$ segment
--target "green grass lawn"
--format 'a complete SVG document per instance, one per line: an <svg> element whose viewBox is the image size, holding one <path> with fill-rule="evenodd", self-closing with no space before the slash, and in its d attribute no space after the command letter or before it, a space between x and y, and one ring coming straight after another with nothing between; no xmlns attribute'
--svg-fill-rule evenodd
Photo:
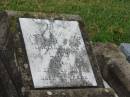
<svg viewBox="0 0 130 97"><path fill-rule="evenodd" d="M79 14L83 19L89 34L91 40L97 42L97 41L104 42L114 42L118 44L121 42L130 42L130 0L0 0L0 9L3 10L9 10L28 11L38 11L50 13L50 12L57 13L77 14Z"/></svg>

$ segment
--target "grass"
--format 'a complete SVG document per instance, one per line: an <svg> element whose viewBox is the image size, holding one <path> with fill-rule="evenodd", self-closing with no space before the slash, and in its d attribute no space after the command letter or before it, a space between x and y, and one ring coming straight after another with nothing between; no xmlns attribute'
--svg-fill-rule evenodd
<svg viewBox="0 0 130 97"><path fill-rule="evenodd" d="M38 11L50 13L51 12L60 13L75 14L79 14L83 19L89 34L91 40L95 42L99 41L102 42L113 42L117 44L121 43L122 42L130 42L130 0L1 0L0 3L0 10L9 10L28 11Z"/></svg>

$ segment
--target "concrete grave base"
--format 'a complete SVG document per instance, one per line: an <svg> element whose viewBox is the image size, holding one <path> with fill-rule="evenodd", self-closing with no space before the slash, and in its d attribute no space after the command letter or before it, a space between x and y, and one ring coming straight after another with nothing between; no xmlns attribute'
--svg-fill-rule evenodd
<svg viewBox="0 0 130 97"><path fill-rule="evenodd" d="M130 65L126 59L125 55L120 51L119 47L114 44L110 43L106 44L101 43L96 43L93 47L95 55L96 54L99 65L102 73L103 77L117 93L119 96L120 97L130 97Z"/></svg>
<svg viewBox="0 0 130 97"><path fill-rule="evenodd" d="M87 89L67 89L53 90L35 90L27 91L25 92L25 96L30 97L115 97L114 94L113 90L111 89L97 88L89 88Z"/></svg>
<svg viewBox="0 0 130 97"><path fill-rule="evenodd" d="M8 55L5 55L5 58L10 59L10 61L6 61L2 58L1 58L3 63L3 60L4 60L4 64L0 65L3 66L3 65L5 66L7 70L6 74L8 75L8 80L9 80L13 81L11 83L15 88L17 93L19 94L18 97L59 97L113 97L115 96L113 90L111 89L105 89L102 81L102 77L100 73L99 66L98 68L97 62L95 56L92 51L91 45L89 42L88 38L85 38L86 43L87 47L86 49L87 49L92 66L95 76L96 80L98 85L95 87L81 87L75 88L76 87L66 88L42 89L36 89L33 87L32 78L30 74L30 71L28 62L25 49L24 44L22 40L21 33L19 32L18 25L18 18L23 16L30 17L46 17L50 18L54 17L55 18L59 18L71 20L75 20L75 19L81 22L81 20L79 16L71 15L63 15L49 14L47 15L43 13L35 13L23 12L19 12L7 11L8 16L9 20L9 28L8 32L12 33L11 34L11 39L9 42L7 46L8 51L11 52L11 56L13 57L6 57ZM6 96L4 97L11 97L13 97L10 95ZM84 26L83 23L81 26L82 26L84 30ZM5 86L2 87L6 87L6 84L1 84ZM0 92L0 94L1 94L3 95L4 91L3 93ZM3 96L0 95L0 97L3 97L5 96ZM7 65L11 63L11 65ZM1 87L0 90L2 90ZM7 54L9 53L4 53ZM14 41L11 41L12 40ZM18 85L19 84L21 85Z"/></svg>
<svg viewBox="0 0 130 97"><path fill-rule="evenodd" d="M24 13L16 12L9 12L11 11L7 12L10 18L10 24L14 24L10 26L11 29L14 35L14 40L15 48L16 48L15 50L17 61L18 64L20 69L23 81L24 86L28 86L32 88L33 89L34 87L33 86L32 79L30 75L30 70L28 62L28 59L26 54L25 47L22 37L22 36L19 29L18 26L19 26L18 23L18 18L21 17L27 17L44 18L51 18L56 19L71 20L75 20L79 22L80 22L80 24L81 28L82 26L81 31L85 32L83 23L82 22L82 21L79 16L71 15L62 15L50 14L34 13L28 13L22 12ZM87 48L86 48L88 52L89 57L95 76L97 82L97 86L95 87L103 87L102 78L96 61L94 56L92 52L91 46L88 39L86 38L85 37L85 36L87 37L86 33L84 36L83 34L84 39L85 39L85 43ZM14 30L15 28L15 31L12 30ZM17 27L18 29L16 29Z"/></svg>

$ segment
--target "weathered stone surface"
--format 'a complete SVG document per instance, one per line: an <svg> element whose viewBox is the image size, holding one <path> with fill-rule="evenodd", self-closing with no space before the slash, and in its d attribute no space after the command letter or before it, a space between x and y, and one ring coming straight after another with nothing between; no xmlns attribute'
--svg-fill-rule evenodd
<svg viewBox="0 0 130 97"><path fill-rule="evenodd" d="M17 23L18 18L22 16L22 17L29 16L31 18L33 16L39 18L43 18L47 17L47 15L43 16L44 15L40 13L40 15L36 13L31 14L31 15L25 12L19 12L19 16L17 12L12 12L10 18L10 22L11 32L15 32L13 33L14 39L14 46L16 54L17 64L18 67L20 72L21 72L22 78L22 82L23 86L22 89L21 89L25 97L45 97L49 95L49 96L53 95L55 97L62 97L62 95L65 97L64 94L64 93L69 96L72 97L83 97L81 96L88 97L114 97L114 95L113 91L110 90L110 93L108 88L108 90L103 88L101 89L99 89L99 87L103 87L102 82L102 78L100 74L100 72L97 65L95 58L92 52L92 50L87 38L83 38L85 39L85 44L87 45L86 47L88 52L89 58L92 64L91 64L94 70L94 71L98 86L94 88L91 87L91 88L88 87L84 88L83 93L81 88L77 89L69 89L67 88L63 90L63 88L61 89L56 90L54 89L50 90L49 88L48 90L42 89L37 89L35 90L32 84L32 79L30 75L31 74L29 70L29 66L26 54L24 45L22 40L21 33L15 28L19 26ZM55 16L55 19L62 19L67 20L68 16L63 18L63 16L59 17ZM70 17L72 18L69 17L70 21L72 19L78 18L74 16ZM49 15L49 19L51 19L52 15ZM85 32L85 30L81 29L82 32ZM81 25L82 28L85 28L83 27L85 26ZM61 90L62 91L64 92L63 94L62 94ZM85 36L84 33L83 36ZM75 92L72 91L74 90ZM86 40L87 39L87 42ZM54 95L55 94L57 95Z"/></svg>
<svg viewBox="0 0 130 97"><path fill-rule="evenodd" d="M121 43L120 46L121 51L124 53L128 61L130 62L130 44L128 43Z"/></svg>
<svg viewBox="0 0 130 97"><path fill-rule="evenodd" d="M107 88L112 88L107 82L107 80L106 82L103 78L104 87ZM115 91L113 90L115 93L115 97L119 97Z"/></svg>
<svg viewBox="0 0 130 97"><path fill-rule="evenodd" d="M4 12L2 13L0 13L1 18L0 19L1 24L0 25L0 34L1 32L0 37L1 37L0 40L1 38L0 43L0 58L6 69L8 73L8 74L10 77L13 83L16 88L17 91L20 95L21 82L22 84L21 79L20 72L18 70L17 63L16 63L14 51L13 38L12 32L10 32L10 27L8 26L12 24L9 23L9 18L7 14Z"/></svg>
<svg viewBox="0 0 130 97"><path fill-rule="evenodd" d="M1 92L3 97L19 97L16 89L14 84L13 84L12 80L9 75L4 65L1 61L0 59L0 87L2 91Z"/></svg>
<svg viewBox="0 0 130 97"><path fill-rule="evenodd" d="M108 44L110 43L106 44L98 43L94 46L94 51L97 56L98 61L102 72L103 77L106 79L111 86L112 87L114 88L117 93L118 93L120 97L127 96L125 97L129 97L130 93L130 65L127 60L126 62L126 57L124 55L117 46L113 44Z"/></svg>
<svg viewBox="0 0 130 97"><path fill-rule="evenodd" d="M35 90L27 91L27 89L25 95L29 97L115 97L113 90L109 89L99 88L89 88L87 89L66 89L52 90Z"/></svg>
<svg viewBox="0 0 130 97"><path fill-rule="evenodd" d="M51 19L62 20L67 20L71 21L75 20L80 22L81 31L83 35L84 41L85 42L89 57L91 65L94 70L93 72L94 72L97 83L97 84L99 87L103 87L102 79L97 63L95 59L95 57L92 52L91 45L90 46L89 41L85 32L85 27L80 17L76 15L72 15L60 14L54 14L56 13L49 14L34 12L23 12L7 11L8 15L10 16L11 24L12 24L11 27L11 31L14 32L15 32L14 35L14 42L16 51L16 55L18 63L19 69L21 72L24 86L31 86L31 87L33 86L32 81L30 75L30 71L28 69L30 68L27 68L25 69L23 64L27 64L28 65L28 61L26 55L26 53L23 40L21 36L22 36L21 33L20 34L16 28L16 27L20 26L17 23L17 19L20 17L39 18L47 18L53 20ZM25 66L28 67L29 67L29 66Z"/></svg>
<svg viewBox="0 0 130 97"><path fill-rule="evenodd" d="M7 45L8 39L8 27L9 29L8 17L6 13L4 12L0 12L0 49L4 49Z"/></svg>
<svg viewBox="0 0 130 97"><path fill-rule="evenodd" d="M15 17L22 17L20 16L24 17L22 16L26 17L24 16L32 18L32 17L35 18L33 17L37 18L41 18L52 19L57 19L70 20L72 21L73 20L81 21L82 20L80 16L79 15L67 14L63 14L59 13L61 14L55 13L50 13L46 14L48 13L38 12L32 12L20 11L16 11L6 10L6 14L7 12L8 16Z"/></svg>
<svg viewBox="0 0 130 97"><path fill-rule="evenodd" d="M21 95L21 91L22 83L20 72L18 71L18 67L16 65L14 56L14 52L10 50L4 50L0 51L0 58L2 61L4 65L6 70L7 70L9 77L10 75L11 80L13 83L19 95Z"/></svg>
<svg viewBox="0 0 130 97"><path fill-rule="evenodd" d="M0 34L1 32L0 37L0 59L1 61L4 65L4 67L8 75L14 86L19 94L20 94L20 86L22 82L21 83L20 77L20 73L18 71L18 67L16 65L14 54L13 39L12 34L9 30L9 20L8 16L5 12L1 12L0 15ZM4 81L3 79L2 81Z"/></svg>
<svg viewBox="0 0 130 97"><path fill-rule="evenodd" d="M80 30L78 21L74 21L54 20L42 19L24 18L20 18L19 20L24 40L28 58L32 76L35 89L36 88L57 87L66 87L93 86L97 86L97 85L92 69L86 49L83 40Z"/></svg>

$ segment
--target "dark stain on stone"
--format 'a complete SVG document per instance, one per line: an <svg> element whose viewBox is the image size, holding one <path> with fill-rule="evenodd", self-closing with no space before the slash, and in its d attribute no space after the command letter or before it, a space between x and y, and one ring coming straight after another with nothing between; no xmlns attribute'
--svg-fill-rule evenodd
<svg viewBox="0 0 130 97"><path fill-rule="evenodd" d="M82 50L79 54L79 52L77 52L75 62L75 64L78 70L79 75L81 80L81 84L84 85L92 85L90 84L91 82L86 81L86 77L85 79L84 76L82 74L83 70L85 72L89 72L89 68L86 61L83 59L86 58L86 52L83 48Z"/></svg>
<svg viewBox="0 0 130 97"><path fill-rule="evenodd" d="M70 41L69 39L69 44L71 48L75 49L79 49L78 48L81 43L80 42L80 38L77 37L77 35L73 35L75 36L71 37Z"/></svg>
<svg viewBox="0 0 130 97"><path fill-rule="evenodd" d="M50 61L48 70L48 74L49 78L54 78L58 77L59 78L63 81L64 81L60 72L60 71L62 64L61 60L64 54L65 49L63 49L60 45L56 53L56 57L55 55ZM54 81L51 82L54 83Z"/></svg>
<svg viewBox="0 0 130 97"><path fill-rule="evenodd" d="M67 39L64 39L63 44L66 45L67 43Z"/></svg>
<svg viewBox="0 0 130 97"><path fill-rule="evenodd" d="M89 72L89 68L87 62L86 60L85 62L85 59L87 55L86 50L82 48L81 52L79 52L77 53L75 62L77 67L81 69L81 71L84 70L85 72Z"/></svg>
<svg viewBox="0 0 130 97"><path fill-rule="evenodd" d="M44 48L48 50L47 51L53 47L57 42L57 40L54 35L53 35L51 31L53 28L53 22L52 24L42 23L40 24L39 25L40 28L39 29L40 34L35 34L34 36L35 44L38 45L38 49L40 50ZM44 35L47 30L48 32L48 29L50 33L49 38L46 38ZM45 24L47 25L45 29L42 28L42 25Z"/></svg>

